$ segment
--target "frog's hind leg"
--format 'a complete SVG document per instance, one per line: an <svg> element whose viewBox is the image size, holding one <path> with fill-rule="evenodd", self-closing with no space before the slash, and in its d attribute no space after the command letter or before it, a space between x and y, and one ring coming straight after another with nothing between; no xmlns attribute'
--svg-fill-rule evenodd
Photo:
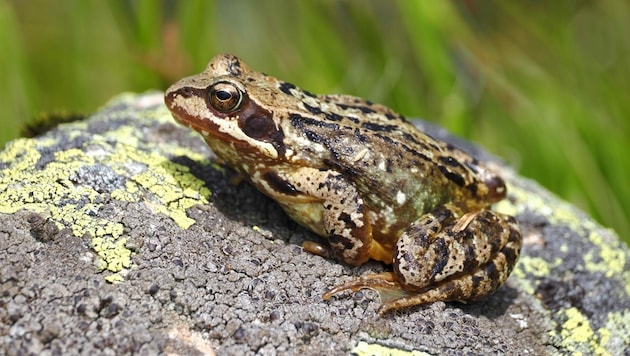
<svg viewBox="0 0 630 356"><path fill-rule="evenodd" d="M378 312L382 315L390 310L413 306L438 301L460 301L475 300L491 294L503 284L514 267L520 251L521 239L515 220L511 217L487 210L460 215L458 210L450 206L442 206L427 214L409 227L397 242L394 262L394 271L367 275L333 288L323 295L324 300L344 290L358 290L362 288L376 289L381 298L381 305Z"/></svg>
<svg viewBox="0 0 630 356"><path fill-rule="evenodd" d="M463 303L467 301L482 298L496 290L509 275L509 271L503 270L498 270L497 265L506 265L505 255L498 255L494 261L485 265L478 269L474 274L466 275L456 279L449 280L418 293L410 292L404 292L404 295L383 300L383 298L377 313L382 316L389 311L439 301L457 301ZM378 292L382 296L381 291Z"/></svg>
<svg viewBox="0 0 630 356"><path fill-rule="evenodd" d="M493 293L506 281L516 263L520 252L521 236L516 222L513 217L488 210L484 210L461 215L457 209L451 206L442 206L427 214L408 228L398 241L393 265L395 274L403 289L417 293L383 304L381 312L393 309L436 301L457 301L476 300Z"/></svg>

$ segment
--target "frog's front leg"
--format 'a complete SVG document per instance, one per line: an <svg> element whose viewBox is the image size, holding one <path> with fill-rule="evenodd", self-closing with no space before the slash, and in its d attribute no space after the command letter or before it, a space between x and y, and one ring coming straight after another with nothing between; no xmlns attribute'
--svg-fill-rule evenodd
<svg viewBox="0 0 630 356"><path fill-rule="evenodd" d="M321 170L305 167L287 173L281 172L275 172L265 175L267 184L274 186L276 192L283 196L273 196L294 220L307 227L328 240L329 247L310 241L305 242L303 246L307 251L320 255L338 260L351 265L359 265L367 261L373 244L371 226L368 220L364 203L353 184L337 172L329 170Z"/></svg>
<svg viewBox="0 0 630 356"><path fill-rule="evenodd" d="M406 230L397 242L393 265L394 271L390 273L373 274L334 288L324 295L325 299L343 290L350 289L371 288L377 290L381 296L380 315L390 310L438 301L462 301L478 299L493 293L506 281L519 256L521 244L521 236L514 218L488 210L460 215L459 210L451 205L445 205L437 208L430 213L423 216Z"/></svg>

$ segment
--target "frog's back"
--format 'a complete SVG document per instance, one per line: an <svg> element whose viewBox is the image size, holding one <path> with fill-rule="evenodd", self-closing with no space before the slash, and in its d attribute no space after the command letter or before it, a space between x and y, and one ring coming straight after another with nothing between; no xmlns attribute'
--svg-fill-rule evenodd
<svg viewBox="0 0 630 356"><path fill-rule="evenodd" d="M243 97L239 117L265 116L265 120L249 120L256 133L263 122L267 128L256 137L241 135L227 144L235 151L237 142L244 142L252 148L241 146L240 151L222 156L237 169L246 163L253 167L264 161L267 166L274 165L290 171L295 165L337 171L355 184L367 202L376 209L399 207L403 210L423 213L444 202L460 201L481 206L500 199L505 195L502 179L487 172L476 160L464 153L419 131L403 117L385 106L348 95L315 95L294 85L252 70L237 58L230 55L221 55L211 61L203 74L192 79L194 86L203 86L229 79L240 83L238 89ZM253 162L241 152L246 149L257 153L251 155ZM224 127L224 131L238 133L236 128ZM214 120L223 124L226 120Z"/></svg>
<svg viewBox="0 0 630 356"><path fill-rule="evenodd" d="M322 168L339 171L355 183L368 202L376 208L412 206L418 213L423 213L442 203L449 201L472 201L480 201L487 206L484 195L488 195L486 180L493 181L494 177L480 174L484 170L476 160L463 152L433 138L417 129L400 115L384 106L350 96L317 96L317 100L304 100L308 115L293 114L290 119L291 129L296 129L311 142L324 148L314 152L303 151L303 156L318 154L323 164Z"/></svg>

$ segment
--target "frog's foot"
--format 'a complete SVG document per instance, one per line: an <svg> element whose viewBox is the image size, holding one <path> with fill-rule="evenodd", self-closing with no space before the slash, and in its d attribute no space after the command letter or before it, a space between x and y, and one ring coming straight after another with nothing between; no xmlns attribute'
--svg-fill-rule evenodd
<svg viewBox="0 0 630 356"><path fill-rule="evenodd" d="M323 300L328 300L334 295L346 290L357 291L363 288L368 288L377 290L384 288L389 289L400 288L400 284L396 280L395 275L391 272L383 272L381 273L365 275L346 283L338 285L330 289L322 295Z"/></svg>
<svg viewBox="0 0 630 356"><path fill-rule="evenodd" d="M338 285L325 292L322 296L323 300L328 300L334 295L347 290L356 291L366 288L377 291L381 300L381 305L378 312L381 317L387 311L399 307L395 305L389 306L389 305L398 301L414 297L417 294L403 290L395 275L391 272L383 272L381 273L365 275L346 283ZM420 303L414 303L409 305L422 304Z"/></svg>

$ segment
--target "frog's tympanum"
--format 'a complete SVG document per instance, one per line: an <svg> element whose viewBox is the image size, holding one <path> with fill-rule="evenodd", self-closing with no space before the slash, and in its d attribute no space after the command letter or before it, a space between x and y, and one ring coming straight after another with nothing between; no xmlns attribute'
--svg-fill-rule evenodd
<svg viewBox="0 0 630 356"><path fill-rule="evenodd" d="M176 120L201 134L209 146L224 163L240 173L259 190L279 203L289 216L327 241L325 245L309 241L303 244L304 250L357 266L371 259L393 265L392 272L370 274L333 288L322 295L326 299L343 290L376 289L381 296L380 312L431 302L476 300L492 293L507 280L520 254L521 238L515 218L489 210L491 204L506 197L505 182L476 159L447 143L439 141L420 131L399 114L384 106L349 95L315 95L291 84L252 70L235 56L224 54L213 58L204 72L181 80L168 89L165 96L166 104Z"/></svg>

